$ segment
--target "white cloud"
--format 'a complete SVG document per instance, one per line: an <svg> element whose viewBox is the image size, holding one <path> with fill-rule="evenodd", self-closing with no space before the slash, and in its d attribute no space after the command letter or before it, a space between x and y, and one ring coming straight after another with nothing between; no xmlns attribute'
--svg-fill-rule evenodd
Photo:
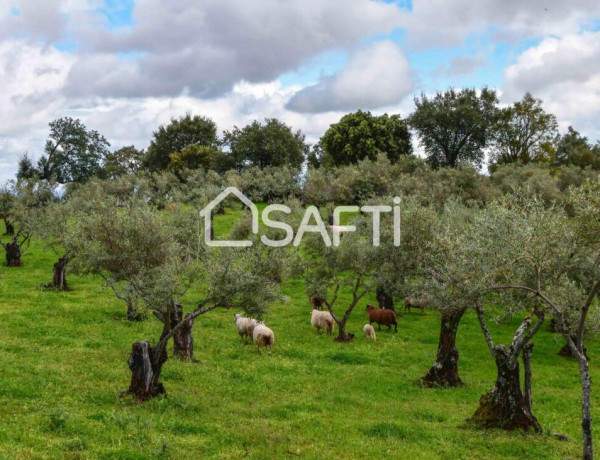
<svg viewBox="0 0 600 460"><path fill-rule="evenodd" d="M140 148L146 148L152 137L152 133L160 124L168 122L171 117L178 117L188 112L205 115L214 119L220 131L231 129L235 125L243 126L255 119L261 120L266 117L276 117L298 129L302 129L310 142L316 141L330 124L338 120L341 114L335 113L313 116L307 116L286 110L284 105L299 88L295 87L284 87L277 81L261 84L240 82L228 93L211 100L203 100L189 96L167 97L149 97L133 99L119 98L65 98L62 91L68 72L76 57L71 53L16 40L0 42L0 118L4 121L0 126L0 182L15 176L18 155L27 152L36 159L42 153L49 122L59 117L70 116L81 119L89 128L97 130L107 137L113 148L133 144Z"/></svg>
<svg viewBox="0 0 600 460"><path fill-rule="evenodd" d="M409 42L413 47L452 46L462 43L469 34L480 34L490 29L498 39L514 40L529 37L541 37L551 35L563 35L577 32L600 17L600 2L588 0L573 0L567 3L562 0L505 0L501 2L494 0L412 0L412 12L403 14L403 25L408 31Z"/></svg>
<svg viewBox="0 0 600 460"><path fill-rule="evenodd" d="M7 161L16 164L16 156L27 151L35 151L41 147L48 122L59 116L65 103L61 91L74 58L66 53L62 53L51 47L44 47L19 40L0 41L0 118L2 122L0 126L0 177L5 176L3 168Z"/></svg>
<svg viewBox="0 0 600 460"><path fill-rule="evenodd" d="M86 24L76 30L85 45L86 53L73 67L66 89L70 96L135 97L160 96L176 96L186 93L199 97L212 98L225 93L241 80L257 83L271 81L283 73L294 70L321 52L355 45L368 36L388 33L398 27L401 13L396 5L370 0L286 0L245 0L242 5L238 0L207 0L200 2L190 2L186 0L147 0L134 2L133 16L134 26L110 32L100 24ZM119 53L128 53L126 58L119 57Z"/></svg>
<svg viewBox="0 0 600 460"><path fill-rule="evenodd" d="M503 99L509 101L518 99L527 91L544 100L545 108L556 115L563 129L570 124L595 140L600 138L600 126L596 123L600 116L600 32L585 32L558 38L546 38L537 45L528 49L518 56L516 63L505 69L504 78Z"/></svg>
<svg viewBox="0 0 600 460"><path fill-rule="evenodd" d="M413 86L409 62L400 48L393 42L385 40L374 43L370 46L359 51L352 57L346 66L332 76L324 76L315 85L304 88L294 95L288 104L289 109L306 113L363 109L372 109L397 103L412 90Z"/></svg>
<svg viewBox="0 0 600 460"><path fill-rule="evenodd" d="M26 34L30 38L44 40L48 42L52 42L58 40L62 36L65 25L65 19L61 13L62 0L0 0L0 38L6 37L16 34L22 35Z"/></svg>

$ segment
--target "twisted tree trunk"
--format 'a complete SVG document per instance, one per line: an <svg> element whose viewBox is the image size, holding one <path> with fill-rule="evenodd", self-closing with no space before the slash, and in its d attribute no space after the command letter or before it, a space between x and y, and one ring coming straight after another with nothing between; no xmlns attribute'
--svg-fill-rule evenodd
<svg viewBox="0 0 600 460"><path fill-rule="evenodd" d="M136 400L143 402L160 395L167 395L163 385L159 380L163 365L167 360L167 354L164 346L161 350L157 347L151 347L148 341L143 340L132 343L132 350L128 359L128 365L132 374L129 389L125 392L133 395Z"/></svg>
<svg viewBox="0 0 600 460"><path fill-rule="evenodd" d="M53 275L52 286L65 292L68 288L66 277L67 257L61 257L53 266Z"/></svg>
<svg viewBox="0 0 600 460"><path fill-rule="evenodd" d="M10 236L14 236L15 232L14 224L10 222L7 218L4 219L5 223L5 226L6 230L5 235Z"/></svg>
<svg viewBox="0 0 600 460"><path fill-rule="evenodd" d="M136 400L143 402L160 395L168 396L163 385L159 380L163 365L168 359L166 348L168 340L162 340L171 333L171 323L168 316L163 315L163 329L158 344L152 347L146 339L132 343L132 350L128 359L128 366L132 373L130 385L127 391L123 393L134 395L133 396Z"/></svg>
<svg viewBox="0 0 600 460"><path fill-rule="evenodd" d="M479 406L470 420L481 426L487 428L500 428L508 430L521 429L527 431L531 429L536 432L541 432L541 427L535 416L530 411L529 405L521 391L518 358L507 351L503 344L495 347L493 353L497 368L497 378L494 388L480 398Z"/></svg>
<svg viewBox="0 0 600 460"><path fill-rule="evenodd" d="M178 303L174 303L170 311L171 328L173 328L183 321L183 323L173 334L174 352L174 356L180 359L194 361L193 352L193 344L192 329L194 320L190 313L186 314L183 318L183 309L182 305Z"/></svg>
<svg viewBox="0 0 600 460"><path fill-rule="evenodd" d="M21 248L19 243L15 241L6 243L5 247L6 259L6 266L11 267L16 267L21 266Z"/></svg>
<svg viewBox="0 0 600 460"><path fill-rule="evenodd" d="M463 384L458 372L458 367L459 353L455 345L457 333L460 321L466 311L466 307L449 312L443 312L441 320L441 326L438 349L437 353L436 360L431 368L421 380L423 385L427 387L432 387L436 386L445 387L453 387L462 386Z"/></svg>
<svg viewBox="0 0 600 460"><path fill-rule="evenodd" d="M348 342L352 340L353 340L354 336L351 334L347 334L346 332L345 325L346 327L346 322L343 318L343 320L337 323L338 327L338 335L334 340L334 341L339 342Z"/></svg>

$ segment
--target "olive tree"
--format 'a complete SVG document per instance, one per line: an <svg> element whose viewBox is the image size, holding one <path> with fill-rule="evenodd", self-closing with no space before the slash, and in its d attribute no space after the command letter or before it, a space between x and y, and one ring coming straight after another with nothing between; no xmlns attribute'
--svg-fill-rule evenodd
<svg viewBox="0 0 600 460"><path fill-rule="evenodd" d="M415 295L421 288L419 281L423 274L421 262L427 247L434 233L436 218L436 211L431 207L422 205L415 199L411 197L404 197L396 204L399 208L400 224L399 242L394 242L394 233L393 214L382 214L380 225L380 241L373 251L378 263L378 269L373 276L376 298L380 308L394 309L394 297L402 296ZM366 205L395 204L391 196L371 199L365 202Z"/></svg>
<svg viewBox="0 0 600 460"><path fill-rule="evenodd" d="M146 306L162 324L162 331L155 341L139 340L133 343L128 362L132 375L128 392L141 402L166 392L159 378L162 368L168 357L167 344L173 339L175 356L193 360L193 341L191 333L195 318L219 307L230 308L235 306L247 311L264 309L269 302L279 297L278 284L265 275L269 262L259 245L248 248L209 248L202 243L197 214L184 212L160 213L142 201L132 200L123 208L117 208L111 200L100 200L94 203L94 211L74 214L65 242L75 270L84 273L96 273L115 283L125 283L135 290ZM184 313L184 295L193 286L204 293L195 303L190 312Z"/></svg>
<svg viewBox="0 0 600 460"><path fill-rule="evenodd" d="M423 275L421 289L428 299L430 308L439 312L441 316L441 324L438 348L435 361L429 370L421 379L423 385L429 387L454 387L464 385L458 370L459 353L455 343L460 322L469 307L473 306L478 296L478 285L473 279L480 275L472 270L470 249L471 241L468 232L471 218L475 211L468 209L455 200L449 202L430 224L430 231L433 235L426 244L421 262Z"/></svg>
<svg viewBox="0 0 600 460"><path fill-rule="evenodd" d="M309 296L317 295L324 300L327 307L338 327L338 335L335 340L339 342L346 342L352 340L353 336L346 331L346 324L352 312L362 298L374 289L374 276L378 269L377 251L373 244L367 222L363 219L357 217L353 222L356 227L356 231L344 234L338 246L332 244L328 234L315 233L305 234L303 241L308 259L305 274L307 285L307 292ZM348 303L338 311L337 306L341 302L340 294L348 292L351 297ZM318 216L318 210L314 207L308 207L314 217Z"/></svg>
<svg viewBox="0 0 600 460"><path fill-rule="evenodd" d="M486 323L486 312L481 305L476 311L491 354L497 365L497 379L494 388L481 397L479 406L471 419L479 425L515 429L530 429L540 431L541 427L531 410L529 367L529 357L533 345L531 341L539 330L549 309L560 321L565 304L555 311L543 299L551 293L567 293L566 289L572 282L569 274L577 248L575 235L568 217L562 209L553 206L547 207L539 198L516 195L490 205L476 217L471 234L473 265L479 273L477 280L483 290L496 293L494 300L502 314L512 316L524 311L530 312L517 329L509 346L494 343ZM525 391L521 390L519 358L523 354L526 380Z"/></svg>
<svg viewBox="0 0 600 460"><path fill-rule="evenodd" d="M3 193L6 207L10 215L11 234L8 242L0 242L5 251L7 266L12 267L21 266L21 258L30 247L31 237L35 230L34 217L38 210L47 206L56 199L55 189L57 184L47 181L33 178L15 181L11 181L6 185Z"/></svg>
<svg viewBox="0 0 600 460"><path fill-rule="evenodd" d="M586 332L596 330L597 315L592 313L600 288L600 181L586 183L583 187L571 191L569 202L573 216L571 220L561 208L546 207L535 199L516 200L490 210L486 224L482 229L490 240L482 256L487 262L490 275L493 279L492 289L503 293L514 301L525 295L532 297L538 305L538 309L552 314L556 321L557 327L578 361L582 392L583 458L593 459L593 447L591 423L591 386L588 361L584 344ZM492 351L498 353L495 346Z"/></svg>

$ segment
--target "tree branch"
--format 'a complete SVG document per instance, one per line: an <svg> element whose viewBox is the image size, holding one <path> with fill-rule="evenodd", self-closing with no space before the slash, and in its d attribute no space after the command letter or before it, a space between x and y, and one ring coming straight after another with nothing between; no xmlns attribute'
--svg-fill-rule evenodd
<svg viewBox="0 0 600 460"><path fill-rule="evenodd" d="M487 344L492 356L494 356L494 349L495 347L485 320L483 306L478 304L476 308L477 316L483 333Z"/></svg>
<svg viewBox="0 0 600 460"><path fill-rule="evenodd" d="M599 291L600 293L600 277L595 283L592 288L582 308L580 316L576 339L578 349L583 350L583 340L585 321L589 310L594 298Z"/></svg>
<svg viewBox="0 0 600 460"><path fill-rule="evenodd" d="M520 352L522 348L525 343L525 335L527 331L531 324L531 317L527 316L524 320L519 327L515 333L513 340L509 348L509 363L513 363L515 359L517 359Z"/></svg>

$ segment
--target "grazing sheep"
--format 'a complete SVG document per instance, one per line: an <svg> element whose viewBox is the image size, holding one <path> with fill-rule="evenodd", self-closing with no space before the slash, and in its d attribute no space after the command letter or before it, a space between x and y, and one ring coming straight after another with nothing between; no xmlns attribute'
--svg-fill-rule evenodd
<svg viewBox="0 0 600 460"><path fill-rule="evenodd" d="M421 311L421 315L425 314L424 313L424 309L429 305L427 299L423 297L419 298L413 297L406 297L402 300L404 301L405 311L409 311L407 312L410 313L410 308L419 308Z"/></svg>
<svg viewBox="0 0 600 460"><path fill-rule="evenodd" d="M309 301L311 305L314 309L321 310L323 310L323 307L327 305L325 299L317 295L312 295L314 296L309 296Z"/></svg>
<svg viewBox="0 0 600 460"><path fill-rule="evenodd" d="M252 338L252 333L257 323L257 320L251 318L247 318L243 317L239 314L234 314L234 320L236 327L241 339L248 337Z"/></svg>
<svg viewBox="0 0 600 460"><path fill-rule="evenodd" d="M249 320L251 321L247 322L246 331L247 335L251 338L253 337L253 332L255 328L258 324L262 324L262 321L259 321L255 319L250 318Z"/></svg>
<svg viewBox="0 0 600 460"><path fill-rule="evenodd" d="M332 315L327 311L318 311L317 309L313 309L311 313L311 325L315 327L320 334L320 329L324 329L329 336L332 333L334 328L335 322Z"/></svg>
<svg viewBox="0 0 600 460"><path fill-rule="evenodd" d="M389 331L393 324L395 328L395 332L397 332L397 316L395 312L391 310L383 309L377 309L372 305L367 305L366 309L369 319L369 324L376 322L378 325L379 330L381 330L381 325L387 325Z"/></svg>
<svg viewBox="0 0 600 460"><path fill-rule="evenodd" d="M261 323L256 325L253 331L253 340L259 350L261 346L266 348L267 346L271 350L274 343L274 334L272 330L263 324Z"/></svg>
<svg viewBox="0 0 600 460"><path fill-rule="evenodd" d="M374 329L372 325L368 324L366 324L363 328L363 329L365 333L365 338L367 339L371 339L374 341L376 341L376 334Z"/></svg>

